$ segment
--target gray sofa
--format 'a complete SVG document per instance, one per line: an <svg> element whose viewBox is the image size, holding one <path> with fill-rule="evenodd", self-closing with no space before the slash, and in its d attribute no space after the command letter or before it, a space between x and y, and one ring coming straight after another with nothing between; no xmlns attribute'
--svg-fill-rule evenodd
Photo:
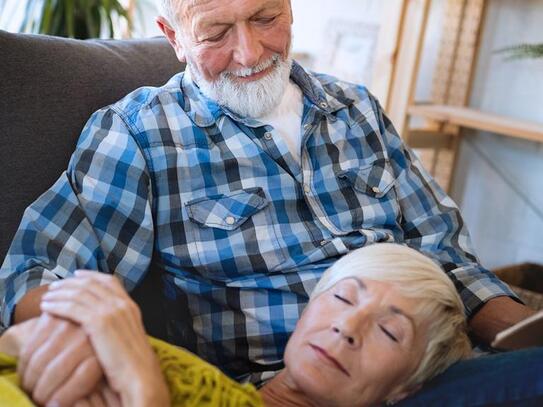
<svg viewBox="0 0 543 407"><path fill-rule="evenodd" d="M0 152L0 190L2 194L0 205L0 256L4 258L25 208L50 186L65 169L79 135L86 121L95 110L114 102L136 88L146 85L157 86L163 84L172 76L184 68L165 39L159 38L140 40L93 40L83 41L36 35L14 34L0 31L0 77L1 85L0 108L0 138L2 145ZM148 315L144 315L149 331L159 337L164 336L150 325L153 320L155 328L161 326L155 318L161 314L157 308L156 299L146 293L157 291L147 289L147 284L160 284L147 280L140 290L133 294Z"/></svg>

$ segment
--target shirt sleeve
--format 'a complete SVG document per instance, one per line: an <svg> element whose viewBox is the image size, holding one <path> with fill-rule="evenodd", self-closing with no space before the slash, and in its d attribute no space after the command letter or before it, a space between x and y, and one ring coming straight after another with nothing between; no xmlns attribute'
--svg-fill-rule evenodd
<svg viewBox="0 0 543 407"><path fill-rule="evenodd" d="M121 118L112 109L104 109L94 113L84 128L68 167L52 187L27 208L0 271L0 326L9 327L15 306L20 299L31 289L71 275L76 269L89 269L118 275L128 291L133 289L146 273L152 256L153 244L153 226L151 208L152 195L149 174L143 154Z"/></svg>
<svg viewBox="0 0 543 407"><path fill-rule="evenodd" d="M457 206L425 169L412 150L404 144L390 121L383 112L378 103L373 100L381 133L387 147L390 161L397 178L396 188L402 216L401 223L404 234L405 243L429 256L439 263L454 283L466 308L467 317L471 316L490 299L500 296L508 296L518 301L518 299L508 286L500 280L490 271L481 266L473 248L468 231Z"/></svg>

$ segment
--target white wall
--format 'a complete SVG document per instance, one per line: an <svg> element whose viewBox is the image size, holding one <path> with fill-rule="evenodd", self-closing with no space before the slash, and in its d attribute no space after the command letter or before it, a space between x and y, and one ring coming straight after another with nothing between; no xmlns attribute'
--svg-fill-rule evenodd
<svg viewBox="0 0 543 407"><path fill-rule="evenodd" d="M294 18L293 31L293 50L296 52L306 52L316 56L321 53L328 34L326 29L329 25L330 20L344 20L358 22L373 22L378 21L382 6L382 1L376 0L292 0L292 6Z"/></svg>
<svg viewBox="0 0 543 407"><path fill-rule="evenodd" d="M492 134L472 133L465 138L459 157L458 170L452 196L459 202L482 261L488 268L528 261L543 263L543 144L539 143L513 139ZM506 61L503 56L494 52L503 47L524 42L543 42L543 0L491 0L489 4L483 34L480 56L475 75L471 106L487 111L543 123L543 59L534 60Z"/></svg>
<svg viewBox="0 0 543 407"><path fill-rule="evenodd" d="M15 0L0 0L0 29L12 32L17 32L20 28L24 18L26 3L25 1Z"/></svg>

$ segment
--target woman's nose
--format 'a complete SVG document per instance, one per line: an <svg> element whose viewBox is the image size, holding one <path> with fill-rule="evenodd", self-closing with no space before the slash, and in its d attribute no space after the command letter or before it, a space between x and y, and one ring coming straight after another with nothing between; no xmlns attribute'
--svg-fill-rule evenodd
<svg viewBox="0 0 543 407"><path fill-rule="evenodd" d="M337 326L333 326L332 329L333 332L339 335L346 341L348 345L353 346L357 346L358 344L358 340L356 340L354 335L351 334L344 329Z"/></svg>
<svg viewBox="0 0 543 407"><path fill-rule="evenodd" d="M359 346L361 342L361 337L366 327L369 326L369 322L371 318L371 313L366 310L362 311L358 310L353 312L346 312L339 315L332 324L332 330L334 333L342 336L349 346Z"/></svg>

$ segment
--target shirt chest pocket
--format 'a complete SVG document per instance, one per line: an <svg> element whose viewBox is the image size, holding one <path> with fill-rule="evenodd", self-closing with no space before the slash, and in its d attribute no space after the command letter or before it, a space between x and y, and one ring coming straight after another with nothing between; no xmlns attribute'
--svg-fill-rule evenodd
<svg viewBox="0 0 543 407"><path fill-rule="evenodd" d="M338 227L344 232L362 229L390 229L396 224L400 211L394 186L396 180L387 160L379 159L361 168L354 168L341 171L335 175L338 182L340 195L343 199L338 200L337 213Z"/></svg>
<svg viewBox="0 0 543 407"><path fill-rule="evenodd" d="M232 192L228 194L201 197L190 201L185 204L190 223L189 227L194 245L197 249L197 253L193 258L198 271L205 277L217 280L227 280L237 277L241 274L272 271L285 260L275 233L270 211L266 209L269 203L261 187L256 187Z"/></svg>

